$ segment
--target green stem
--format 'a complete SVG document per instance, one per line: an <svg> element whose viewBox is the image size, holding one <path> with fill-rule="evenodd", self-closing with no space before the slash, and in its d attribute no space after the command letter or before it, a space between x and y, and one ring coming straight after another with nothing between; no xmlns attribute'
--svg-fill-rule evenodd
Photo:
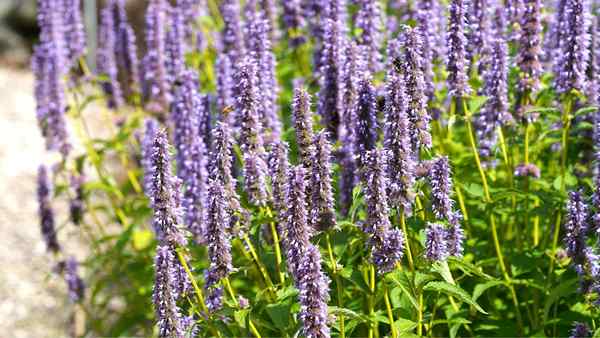
<svg viewBox="0 0 600 338"><path fill-rule="evenodd" d="M404 232L405 238L406 248L407 258L411 272L415 273L414 272L414 265L411 248L408 236L408 233L405 219L405 215L403 210L400 210L400 220L402 231Z"/></svg>
<svg viewBox="0 0 600 338"><path fill-rule="evenodd" d="M522 318L516 293L507 269L505 263L500 244L494 214L490 210L490 221L494 245L496 253L502 273L511 294L511 295L515 309L520 335L523 331L523 325ZM463 100L463 110L465 114L465 118L467 127L468 135L471 147L482 182L485 200L489 207L492 202L486 175L482 166L479 155L474 135L470 114L465 100Z"/></svg>
<svg viewBox="0 0 600 338"><path fill-rule="evenodd" d="M336 285L337 295L337 299L338 297L337 303L339 308L343 308L343 304L342 297L343 297L342 282L338 273L337 263L334 257L331 242L329 233L326 233L326 240L327 248L331 266L332 266L332 271ZM339 314L340 328L340 337L345 338L345 319L343 314Z"/></svg>
<svg viewBox="0 0 600 338"><path fill-rule="evenodd" d="M267 286L270 291L272 296L275 298L274 287L273 283L265 267L260 260L256 251L250 239L247 234L243 234L243 239L250 252L251 256L259 270Z"/></svg>
<svg viewBox="0 0 600 338"><path fill-rule="evenodd" d="M274 247L276 262L276 268L279 278L280 283L283 284L285 280L285 276L282 267L282 256L281 252L280 241L275 222L271 221L270 223L270 227L273 239ZM273 215L269 206L264 208L266 214L272 219Z"/></svg>
<svg viewBox="0 0 600 338"><path fill-rule="evenodd" d="M224 277L222 281L227 291L235 305L239 308L240 306L239 301L232 287L228 277ZM257 329L252 321L253 320L249 320L249 327L251 331L255 336L257 338L261 338L261 336Z"/></svg>
<svg viewBox="0 0 600 338"><path fill-rule="evenodd" d="M397 338L397 334L396 329L394 324L395 322L393 316L393 314L390 300L389 296L389 292L386 285L386 287L384 295L384 299L386 307L387 316L390 323L392 338Z"/></svg>

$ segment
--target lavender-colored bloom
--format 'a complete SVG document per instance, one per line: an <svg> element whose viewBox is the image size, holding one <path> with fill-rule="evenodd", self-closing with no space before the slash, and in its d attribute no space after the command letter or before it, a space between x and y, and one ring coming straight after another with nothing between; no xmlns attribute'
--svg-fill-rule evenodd
<svg viewBox="0 0 600 338"><path fill-rule="evenodd" d="M246 33L246 39L248 46L248 50L253 58L257 68L257 80L260 111L260 115L265 134L272 140L279 139L281 132L281 124L278 115L277 103L278 87L275 71L276 63L271 44L268 34L270 29L269 22L264 16L264 12L260 11L251 13Z"/></svg>
<svg viewBox="0 0 600 338"><path fill-rule="evenodd" d="M46 149L51 150L58 150L65 156L69 153L71 146L68 141L68 136L65 118L67 107L64 90L66 86L64 78L68 70L67 50L64 31L63 13L58 9L62 8L60 0L43 0L38 3L38 24L40 28L40 42L34 49L34 54L32 60L32 68L35 78L36 113L40 129L46 141Z"/></svg>
<svg viewBox="0 0 600 338"><path fill-rule="evenodd" d="M363 158L367 151L374 149L378 138L377 127L376 96L375 91L369 77L365 76L360 81L358 85L358 94L355 112L356 129L355 146L356 155L359 163L358 167L361 171L363 167Z"/></svg>
<svg viewBox="0 0 600 338"><path fill-rule="evenodd" d="M100 44L97 55L98 63L98 73L104 75L108 78L102 82L102 87L105 93L108 97L108 106L111 108L118 108L124 105L125 102L118 78L118 68L116 56L117 39L116 32L116 13L115 2L111 0L102 10L100 14L101 18L99 32L99 40Z"/></svg>
<svg viewBox="0 0 600 338"><path fill-rule="evenodd" d="M415 171L415 164L414 157L411 145L410 131L410 122L407 115L406 109L407 101L403 77L393 71L389 73L386 88L385 111L384 146L389 151L388 164L388 175L390 178L390 184L388 190L389 195L392 206L401 206L406 213L411 213L414 196L413 186L415 182L414 169Z"/></svg>
<svg viewBox="0 0 600 338"><path fill-rule="evenodd" d="M152 160L153 148L154 140L159 127L158 123L155 119L151 118L146 118L144 122L145 129L141 147L141 162L143 169L144 177L143 175L144 187L144 191L151 200L152 185L153 175L154 177Z"/></svg>
<svg viewBox="0 0 600 338"><path fill-rule="evenodd" d="M417 10L415 20L416 18L417 24L416 29L418 29L423 40L423 54L424 64L430 65L433 59L440 58L444 53L444 42L443 15L440 2L436 0L423 0L417 2ZM431 71L432 71L431 67L424 72L428 83L433 80Z"/></svg>
<svg viewBox="0 0 600 338"><path fill-rule="evenodd" d="M288 152L288 147L286 143L281 141L277 141L271 145L271 149L269 161L272 189L273 203L274 207L283 222L283 220L286 208L287 208L285 198L285 191L287 178L287 174L289 169Z"/></svg>
<svg viewBox="0 0 600 338"><path fill-rule="evenodd" d="M296 137L296 142L298 147L300 161L307 170L310 170L311 166L312 154L315 151L312 143L313 137L312 113L310 107L310 96L304 88L295 88L294 97L292 110L293 114Z"/></svg>
<svg viewBox="0 0 600 338"><path fill-rule="evenodd" d="M175 7L170 10L170 28L166 35L165 48L168 58L166 59L167 75L173 92L175 83L180 80L185 70L185 55L186 51L185 28L185 18L181 8Z"/></svg>
<svg viewBox="0 0 600 338"><path fill-rule="evenodd" d="M321 256L318 247L310 243L305 250L298 267L298 271L296 284L299 291L299 302L301 307L299 316L303 324L302 332L305 337L318 338L330 337L330 330L327 324L328 320L327 302L329 299L329 280L321 269Z"/></svg>
<svg viewBox="0 0 600 338"><path fill-rule="evenodd" d="M402 44L404 48L404 60L403 65L406 88L406 92L408 99L408 104L407 115L411 122L411 141L413 146L413 150L417 156L421 146L427 149L431 148L430 122L431 118L427 110L427 100L425 94L425 82L423 72L423 59L420 53L422 46L422 40L419 34L418 30L407 27L406 26L402 37Z"/></svg>
<svg viewBox="0 0 600 338"><path fill-rule="evenodd" d="M438 223L429 223L426 229L426 233L425 254L426 258L431 261L441 261L446 259L449 255L448 246L446 235L446 231L443 225Z"/></svg>
<svg viewBox="0 0 600 338"><path fill-rule="evenodd" d="M570 333L570 338L584 338L591 337L592 333L590 329L587 324L579 322L573 322L573 327Z"/></svg>
<svg viewBox="0 0 600 338"><path fill-rule="evenodd" d="M284 246L286 253L287 263L290 273L296 281L302 276L298 274L298 269L302 263L302 260L305 254L306 249L310 244L309 240L312 234L312 230L309 226L308 219L306 188L305 169L301 166L296 166L290 169L286 194L287 209L284 233Z"/></svg>
<svg viewBox="0 0 600 338"><path fill-rule="evenodd" d="M147 52L143 60L143 95L145 99L149 101L149 107L153 110L163 111L167 108L170 101L168 76L166 66L166 34L165 30L167 26L168 3L164 0L151 0L146 11L145 23L146 27L145 35Z"/></svg>
<svg viewBox="0 0 600 338"><path fill-rule="evenodd" d="M186 240L181 230L178 226L182 223L182 212L179 203L181 199L178 180L174 177L171 171L171 162L168 147L167 135L165 130L156 131L151 158L153 176L150 195L151 197L151 205L154 211L154 217L153 224L161 243L167 243L170 245L186 245Z"/></svg>
<svg viewBox="0 0 600 338"><path fill-rule="evenodd" d="M177 270L174 264L176 258L172 248L167 244L157 246L154 268L155 266L155 281L153 291L153 300L158 328L158 333L159 337L163 338L178 337L176 338L184 337L184 332L181 311L177 304L178 295L175 286L177 278Z"/></svg>
<svg viewBox="0 0 600 338"><path fill-rule="evenodd" d="M306 38L301 34L301 30L305 27L306 24L305 19L302 15L301 0L289 0L287 1L282 1L282 7L283 11L282 16L283 25L287 32L289 45L293 48L299 46L305 42Z"/></svg>
<svg viewBox="0 0 600 338"><path fill-rule="evenodd" d="M560 25L560 29L565 33L561 38L559 47L561 52L560 56L556 61L556 75L555 84L557 92L562 93L566 93L574 89L580 91L585 90L586 80L586 74L589 58L589 49L590 37L589 33L590 21L590 7L588 1L584 0L566 0L565 7L564 20Z"/></svg>
<svg viewBox="0 0 600 338"><path fill-rule="evenodd" d="M206 15L203 9L207 7L206 0L177 0L176 3L177 8L184 14L184 29L186 40L193 36L193 25L202 14Z"/></svg>
<svg viewBox="0 0 600 338"><path fill-rule="evenodd" d="M262 133L262 126L258 112L259 106L257 89L256 66L250 58L246 58L242 65L239 68L236 76L237 90L238 96L236 102L236 111L241 121L240 142L242 151L244 155L244 169L245 187L251 202L258 205L265 203L267 198L264 183L265 181L266 167L264 156L265 154Z"/></svg>
<svg viewBox="0 0 600 338"><path fill-rule="evenodd" d="M310 222L311 226L321 231L327 230L336 226L336 222L332 181L332 172L330 160L331 154L331 145L328 140L328 136L326 132L322 131L315 135L313 143L314 145L314 151L312 161L313 164L310 177L311 185Z"/></svg>
<svg viewBox="0 0 600 338"><path fill-rule="evenodd" d="M525 0L524 5L524 9L520 25L521 29L519 37L519 46L518 53L516 57L516 62L520 70L521 77L519 82L519 86L522 92L532 92L538 89L541 70L540 58L541 50L541 33L542 29L540 15L541 7L540 0Z"/></svg>
<svg viewBox="0 0 600 338"><path fill-rule="evenodd" d="M387 200L387 194L386 190L389 184L386 165L387 161L387 155L385 150L381 149L374 149L366 153L366 171L364 183L367 189L365 196L365 200L367 207L367 219L362 229L370 236L367 244L371 251L371 259L380 273L391 271L402 256L404 240L404 236L400 230L396 229L392 229L389 217L389 210Z"/></svg>
<svg viewBox="0 0 600 338"><path fill-rule="evenodd" d="M65 35L66 45L68 48L68 59L73 62L84 54L86 46L85 33L85 28L83 24L81 9L81 4L80 0L64 0L65 26Z"/></svg>
<svg viewBox="0 0 600 338"><path fill-rule="evenodd" d="M69 297L72 302L78 302L82 300L84 296L85 289L85 285L78 273L78 263L74 257L69 257L65 263L64 277L67 284L68 291Z"/></svg>
<svg viewBox="0 0 600 338"><path fill-rule="evenodd" d="M519 164L515 169L514 175L518 177L526 177L539 178L541 173L540 174L540 169L534 164L530 163L528 164Z"/></svg>
<svg viewBox="0 0 600 338"><path fill-rule="evenodd" d="M449 163L448 157L444 156L439 156L433 163L429 175L429 180L431 187L431 195L433 212L437 219L443 219L450 220L453 216L453 200L451 199L452 189L451 171Z"/></svg>
<svg viewBox="0 0 600 338"><path fill-rule="evenodd" d="M468 81L466 62L466 47L467 41L465 36L466 16L467 7L464 0L451 0L449 6L448 30L447 35L447 45L448 51L447 62L448 78L447 78L449 93L450 97L460 98L469 94L471 90Z"/></svg>
<svg viewBox="0 0 600 338"><path fill-rule="evenodd" d="M72 175L70 182L71 188L74 192L74 196L70 199L69 204L69 208L70 218L72 222L76 225L80 224L82 220L84 211L84 194L83 185L85 182L85 177L82 173L77 175Z"/></svg>
<svg viewBox="0 0 600 338"><path fill-rule="evenodd" d="M555 6L555 10L549 23L548 31L544 35L544 42L543 46L544 50L544 56L547 61L552 60L560 56L560 49L559 49L561 37L565 32L562 31L560 26L564 21L564 17L566 0L556 0L553 5ZM555 68L558 65L554 65Z"/></svg>
<svg viewBox="0 0 600 338"><path fill-rule="evenodd" d="M355 137L355 108L357 97L357 71L359 67L356 52L356 46L354 42L348 42L345 47L346 63L344 67L343 78L343 109L341 118L340 139L341 143L340 160L340 167L341 171L339 183L339 191L341 210L342 215L347 214L352 203L352 198L353 190L357 180L356 169L356 163L354 155Z"/></svg>
<svg viewBox="0 0 600 338"><path fill-rule="evenodd" d="M483 49L486 41L489 37L489 19L486 12L489 5L488 0L470 0L468 4L468 33L467 38L468 42L467 49L467 58L472 64L476 56L481 55Z"/></svg>
<svg viewBox="0 0 600 338"><path fill-rule="evenodd" d="M48 176L46 167L42 165L38 168L37 189L37 196L39 207L39 214L41 233L46 244L47 250L56 253L60 251L60 246L57 240L57 236L54 223L54 213L52 209L50 200L51 198L51 185Z"/></svg>
<svg viewBox="0 0 600 338"><path fill-rule="evenodd" d="M509 26L509 41L515 42L519 39L522 28L521 26L524 14L525 8L525 4L523 3L527 0L506 0L504 5L505 9L506 16L508 20Z"/></svg>
<svg viewBox="0 0 600 338"><path fill-rule="evenodd" d="M599 20L598 16L594 16L591 20L591 24L589 28L590 36L590 50L587 71L587 75L585 93L588 103L592 105L598 105L600 97L600 82L595 76L600 70L600 55L598 51L600 50L600 43Z"/></svg>
<svg viewBox="0 0 600 338"><path fill-rule="evenodd" d="M228 204L224 188L223 183L218 180L212 180L210 183L209 193L210 199L208 207L208 215L206 231L206 236L208 247L208 255L210 264L205 277L207 290L211 293L212 291L223 278L227 277L229 273L233 270L231 251L231 245L228 230L230 222L228 210Z"/></svg>
<svg viewBox="0 0 600 338"><path fill-rule="evenodd" d="M202 243L206 201L207 164L206 157L206 147L202 138L199 134L199 118L202 114L203 108L200 95L198 91L197 75L194 71L188 70L180 74L182 83L177 87L172 105L172 119L174 123L174 144L177 150L177 175L185 184L183 205L185 212L185 223L197 242Z"/></svg>
<svg viewBox="0 0 600 338"><path fill-rule="evenodd" d="M361 31L358 44L361 52L367 63L367 66L370 72L375 73L381 69L381 55L380 51L382 40L382 34L383 24L380 5L378 1L366 0L356 0L359 7L356 18L356 25Z"/></svg>
<svg viewBox="0 0 600 338"><path fill-rule="evenodd" d="M241 60L241 58L245 51L243 35L241 27L239 0L225 0L221 2L220 9L224 24L224 28L222 34L222 51L228 55L233 65L237 65Z"/></svg>
<svg viewBox="0 0 600 338"><path fill-rule="evenodd" d="M343 66L345 62L344 58L343 47L344 38L343 33L343 22L337 17L329 15L324 21L325 26L323 40L323 46L319 73L320 77L320 91L318 97L318 113L322 118L332 140L337 140L339 131L340 115L343 110Z"/></svg>
<svg viewBox="0 0 600 338"><path fill-rule="evenodd" d="M446 231L446 240L449 256L462 257L464 249L463 248L463 242L465 237L464 232L459 222L461 217L459 212L455 212L453 217L450 221L450 227Z"/></svg>
<svg viewBox="0 0 600 338"><path fill-rule="evenodd" d="M564 240L568 256L572 258L576 264L580 264L583 259L586 237L589 229L588 218L588 208L581 193L576 191L569 192L569 199L567 203L567 212L565 222L565 226L566 234Z"/></svg>
<svg viewBox="0 0 600 338"><path fill-rule="evenodd" d="M492 149L496 143L496 131L499 126L505 125L513 120L512 116L508 111L509 106L508 101L508 61L507 63L508 55L506 41L501 38L497 38L490 44L490 48L486 48L486 54L483 59L484 71L483 76L484 82L484 86L481 93L488 98L481 109L476 122L477 132L479 139L479 151L482 157L486 158L492 156Z"/></svg>

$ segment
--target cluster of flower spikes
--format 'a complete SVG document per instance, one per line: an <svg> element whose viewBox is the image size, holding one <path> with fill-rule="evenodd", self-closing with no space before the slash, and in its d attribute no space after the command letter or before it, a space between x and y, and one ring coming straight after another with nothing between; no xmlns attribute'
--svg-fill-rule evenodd
<svg viewBox="0 0 600 338"><path fill-rule="evenodd" d="M154 227L157 232L158 241L155 259L155 280L153 292L153 299L160 337L183 337L191 321L183 316L177 302L191 291L191 283L183 264L185 258L178 248L187 245L187 240L185 234L179 226L182 222L180 180L171 173L171 161L168 146L166 130L157 130L150 150L145 151L149 155L152 166L148 174L152 176L150 189L147 193L154 211L153 220Z"/></svg>
<svg viewBox="0 0 600 338"><path fill-rule="evenodd" d="M39 0L38 5L38 12L37 19L40 30L40 41L34 48L34 53L30 63L35 77L34 93L36 101L36 115L40 129L46 141L46 149L51 150L59 150L65 157L69 153L71 146L68 139L68 133L65 118L65 114L68 109L66 93L67 82L66 78L72 65L83 55L85 48L85 42L79 0Z"/></svg>
<svg viewBox="0 0 600 338"><path fill-rule="evenodd" d="M589 213L589 208L581 191L573 191L569 193L569 199L567 203L567 212L564 225L565 231L564 243L568 257L571 258L572 264L579 277L580 283L580 293L585 294L594 293L598 295L595 306L600 306L600 256L594 246L588 243L593 240L594 232L596 232L596 241L600 240L600 228L595 225L593 220Z"/></svg>
<svg viewBox="0 0 600 338"><path fill-rule="evenodd" d="M432 261L438 261L443 260L449 256L462 256L463 248L464 233L460 225L461 215L459 211L454 210L453 201L451 197L453 192L451 177L451 171L448 158L444 156L440 156L432 161L428 175L431 188L431 196L433 213L438 220L445 220L448 224L448 228L441 223L435 222L429 223L426 232L426 249L425 256Z"/></svg>

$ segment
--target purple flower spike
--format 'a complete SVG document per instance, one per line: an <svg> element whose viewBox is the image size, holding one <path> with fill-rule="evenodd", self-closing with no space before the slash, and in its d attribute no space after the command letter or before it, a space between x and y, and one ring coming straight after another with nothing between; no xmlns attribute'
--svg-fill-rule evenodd
<svg viewBox="0 0 600 338"><path fill-rule="evenodd" d="M68 58L74 64L78 58L84 55L86 46L85 33L85 28L83 24L81 9L81 0L64 0L65 20L65 35L66 45L69 49Z"/></svg>
<svg viewBox="0 0 600 338"><path fill-rule="evenodd" d="M490 4L488 0L470 0L468 8L468 41L467 58L472 64L476 57L481 55L485 44L489 37L489 17L486 12Z"/></svg>
<svg viewBox="0 0 600 338"><path fill-rule="evenodd" d="M304 88L297 88L294 93L293 107L292 107L296 137L296 142L298 146L299 156L301 162L306 169L310 171L312 155L314 148L312 143L313 137L312 113L310 107L310 96Z"/></svg>
<svg viewBox="0 0 600 338"><path fill-rule="evenodd" d="M383 35L382 31L383 27L383 23L379 1L365 0L356 1L359 6L356 19L356 25L361 31L358 42L361 53L366 61L368 70L373 74L381 69L381 56L380 49L382 46L382 39Z"/></svg>
<svg viewBox="0 0 600 338"><path fill-rule="evenodd" d="M521 77L519 82L519 86L522 92L532 92L538 90L541 71L540 57L541 51L541 7L540 0L525 0L523 14L521 20L521 30L519 38L519 47L516 62L520 70Z"/></svg>
<svg viewBox="0 0 600 338"><path fill-rule="evenodd" d="M262 133L262 126L259 115L259 106L257 89L256 66L250 58L246 58L238 70L236 78L237 87L236 91L239 96L237 97L236 106L237 113L241 121L240 142L242 151L244 155L244 168L245 186L251 202L258 205L265 203L267 198L264 184L266 171L265 154Z"/></svg>
<svg viewBox="0 0 600 338"><path fill-rule="evenodd" d="M117 40L117 62L123 73L124 79L124 87L125 93L129 96L140 90L140 80L139 61L137 53L136 37L133 29L127 21L126 13L124 9L120 12L119 27L119 37Z"/></svg>
<svg viewBox="0 0 600 338"><path fill-rule="evenodd" d="M464 0L451 0L449 6L448 29L447 36L448 46L447 44L448 53L447 57L448 83L449 95L454 98L460 98L469 94L471 90L468 81L466 62L466 45L467 43L465 35L466 21L466 15L467 7Z"/></svg>
<svg viewBox="0 0 600 338"><path fill-rule="evenodd" d="M364 183L367 189L365 196L365 200L367 205L367 220L363 226L363 230L370 235L367 245L371 251L371 261L376 265L379 272L384 273L392 270L403 254L404 235L399 229L392 229L389 217L389 212L386 189L389 185L387 174L386 165L388 161L386 151L382 149L374 149L366 153L366 161L365 163L367 170Z"/></svg>
<svg viewBox="0 0 600 338"><path fill-rule="evenodd" d="M586 72L589 59L589 47L590 41L589 28L591 24L590 15L590 7L588 1L584 0L566 0L564 18L560 25L560 29L564 32L559 45L561 54L556 63L556 77L555 84L557 92L562 93L566 93L572 90L584 91L586 83Z"/></svg>
<svg viewBox="0 0 600 338"><path fill-rule="evenodd" d="M83 281L78 273L78 263L74 257L69 257L65 263L64 277L67 284L69 297L72 302L79 302L83 299L85 291L85 285Z"/></svg>
<svg viewBox="0 0 600 338"><path fill-rule="evenodd" d="M579 322L573 322L573 327L570 333L570 338L584 338L591 337L592 333L590 329L587 324Z"/></svg>
<svg viewBox="0 0 600 338"><path fill-rule="evenodd" d="M149 105L152 110L164 111L168 106L170 101L168 76L166 66L166 33L168 9L168 3L164 0L151 0L146 11L146 29L145 33L147 53L143 60L143 90L144 98L149 101Z"/></svg>
<svg viewBox="0 0 600 338"><path fill-rule="evenodd" d="M167 135L165 130L160 130L156 132L153 144L151 159L153 176L150 193L151 199L151 205L154 211L154 217L153 224L160 242L172 245L186 245L186 239L179 226L182 222L182 213L180 204L181 198L179 190L180 182L172 175L171 168L171 162L168 147Z"/></svg>
<svg viewBox="0 0 600 338"><path fill-rule="evenodd" d="M237 65L241 60L242 55L244 55L245 48L241 24L239 0L225 0L221 2L220 9L224 24L224 29L222 33L222 51L228 55L233 65Z"/></svg>
<svg viewBox="0 0 600 338"><path fill-rule="evenodd" d="M288 148L287 144L281 141L277 141L271 145L271 151L269 161L270 172L272 185L273 205L283 223L285 211L287 208L285 198L285 191L287 183L287 174L289 169L288 152Z"/></svg>
<svg viewBox="0 0 600 338"><path fill-rule="evenodd" d="M388 189L390 199L393 206L401 206L406 214L410 214L412 210L412 204L415 196L413 189L415 181L415 166L414 155L412 150L410 137L411 127L406 110L407 101L403 77L394 72L390 72L386 86L384 144L385 148L389 151L388 166L388 172L390 179L390 185Z"/></svg>
<svg viewBox="0 0 600 338"><path fill-rule="evenodd" d="M181 74L181 83L176 90L172 106L172 119L174 123L174 144L177 150L177 175L185 184L183 205L185 212L185 223L198 243L203 243L203 235L206 201L207 168L206 153L206 147L202 138L199 133L200 129L200 123L199 119L203 114L203 104L198 90L197 75L194 71L188 70Z"/></svg>
<svg viewBox="0 0 600 338"><path fill-rule="evenodd" d="M166 35L165 48L168 57L166 61L167 72L170 84L173 91L176 82L182 77L185 70L185 55L187 47L186 48L185 29L185 15L180 7L175 7L170 9L170 28Z"/></svg>
<svg viewBox="0 0 600 338"><path fill-rule="evenodd" d="M234 89L233 78L233 66L229 57L227 54L221 53L217 57L216 63L217 91L217 108L219 112L223 112L228 107L232 107L234 103L233 93ZM232 123L235 116L234 114L227 115L228 123Z"/></svg>
<svg viewBox="0 0 600 338"><path fill-rule="evenodd" d="M358 64L356 52L356 46L354 42L348 42L345 47L346 61L343 76L343 109L340 132L341 149L340 158L341 171L339 185L339 189L341 213L346 216L352 203L352 198L353 190L357 180L356 169L356 163L354 155L356 118L355 113L355 109L357 97L357 76Z"/></svg>
<svg viewBox="0 0 600 338"><path fill-rule="evenodd" d="M434 59L440 58L444 53L444 46L445 42L444 38L443 19L443 12L441 8L441 4L436 0L425 0L417 2L417 7L416 18L417 24L416 28L418 29L423 40L423 54L424 64L430 65ZM432 71L431 67L430 67L424 71L428 82L433 81L430 71Z"/></svg>
<svg viewBox="0 0 600 338"><path fill-rule="evenodd" d="M176 289L177 279L177 269L175 265L176 258L172 248L168 245L163 244L157 247L154 268L155 266L155 281L153 291L153 300L158 328L158 333L160 338L179 337L184 337L184 327L183 329L181 310L177 304L178 294Z"/></svg>
<svg viewBox="0 0 600 338"><path fill-rule="evenodd" d="M47 250L56 253L60 251L60 246L57 240L57 236L54 223L54 213L51 206L51 186L47 172L46 166L41 165L38 170L37 187L37 195L39 207L39 214L41 233L46 244Z"/></svg>
<svg viewBox="0 0 600 338"><path fill-rule="evenodd" d="M443 225L438 223L428 223L426 230L426 234L425 255L428 260L436 262L445 260L449 256L448 245L446 235L446 231Z"/></svg>
<svg viewBox="0 0 600 338"><path fill-rule="evenodd" d="M228 210L228 204L223 184L217 180L212 180L210 183L209 193L210 199L208 207L208 216L206 232L206 237L208 245L208 253L210 264L205 277L207 289L211 294L216 287L218 290L218 283L233 270L231 251L231 246L228 229L230 222ZM220 295L220 290L216 292Z"/></svg>
<svg viewBox="0 0 600 338"><path fill-rule="evenodd" d="M324 125L326 126L332 141L338 139L340 120L340 115L343 110L343 66L345 63L343 50L344 46L344 24L341 20L336 10L330 8L328 12L330 14L324 20L324 27L323 46L319 71L320 79L320 91L318 97L318 114L322 117Z"/></svg>
<svg viewBox="0 0 600 338"><path fill-rule="evenodd" d="M310 243L305 250L300 262L296 283L299 290L299 302L301 306L299 318L302 320L303 327L302 332L305 337L324 338L330 336L330 330L327 324L328 320L328 313L327 302L329 299L329 280L321 269L321 256L318 247Z"/></svg>
<svg viewBox="0 0 600 338"><path fill-rule="evenodd" d="M252 12L246 33L248 49L257 67L258 92L260 101L259 106L260 116L266 136L270 136L268 141L274 140L279 138L281 133L281 123L278 115L277 96L279 91L275 72L276 62L268 34L270 29L269 22L264 16L264 12L260 11L256 12Z"/></svg>
<svg viewBox="0 0 600 338"><path fill-rule="evenodd" d="M32 58L32 68L35 78L36 113L39 127L46 142L46 149L51 150L59 150L64 157L69 153L71 146L68 141L68 136L65 117L67 106L65 95L66 82L64 78L68 71L67 49L64 33L63 13L59 10L62 6L60 0L44 0L39 2L38 9L38 24L40 28L40 42L34 49L34 54Z"/></svg>
<svg viewBox="0 0 600 338"><path fill-rule="evenodd" d="M322 131L314 136L314 152L312 161L313 165L311 175L311 207L310 220L311 226L320 231L324 231L332 228L336 226L336 220L332 181L331 154L331 145L328 140L328 136L326 132Z"/></svg>
<svg viewBox="0 0 600 338"><path fill-rule="evenodd" d="M462 257L464 249L463 246L464 239L465 237L464 232L460 224L461 216L459 212L454 212L454 216L452 218L449 222L450 226L446 231L446 239L448 247L449 255L457 257Z"/></svg>
<svg viewBox="0 0 600 338"><path fill-rule="evenodd" d="M431 195L433 212L437 219L451 220L453 216L453 200L451 199L452 189L453 191L451 176L451 171L448 159L446 156L441 156L434 160L429 175L429 180L431 187Z"/></svg>
<svg viewBox="0 0 600 338"><path fill-rule="evenodd" d="M142 142L141 151L141 163L143 168L144 174L144 191L151 200L152 185L153 175L154 177L152 160L153 148L154 140L159 127L158 123L155 119L151 118L146 118L144 122L145 127L144 134Z"/></svg>
<svg viewBox="0 0 600 338"><path fill-rule="evenodd" d="M366 154L366 152L375 148L378 137L377 128L376 96L374 88L369 77L365 75L360 81L358 85L358 94L355 114L356 128L355 149L359 164L359 169L362 170L364 164L362 159Z"/></svg>
<svg viewBox="0 0 600 338"><path fill-rule="evenodd" d="M417 156L421 146L427 149L431 148L430 122L431 118L427 110L427 103L425 83L423 73L423 59L420 54L422 47L422 40L419 34L418 30L407 27L406 26L402 38L402 44L404 48L404 75L408 100L408 106L407 113L412 125L411 134L413 150Z"/></svg>
<svg viewBox="0 0 600 338"><path fill-rule="evenodd" d="M583 259L584 255L585 242L587 234L589 230L588 217L588 208L580 192L573 191L569 193L569 199L567 203L567 211L565 223L566 234L564 240L566 248L567 254L574 260L576 264L580 264Z"/></svg>
<svg viewBox="0 0 600 338"><path fill-rule="evenodd" d="M477 133L479 137L479 152L483 158L488 158L492 156L493 147L495 146L497 135L497 128L513 121L513 117L508 110L509 106L508 99L508 54L506 41L500 37L493 40L490 44L490 48L486 50L487 55L484 56L483 63L484 73L483 71L484 86L482 92L488 99L484 104L476 121Z"/></svg>
<svg viewBox="0 0 600 338"><path fill-rule="evenodd" d="M119 108L123 106L125 102L118 77L118 68L116 54L117 49L116 22L116 3L113 1L107 4L101 11L101 20L99 32L99 39L100 45L98 49L98 73L104 75L108 78L102 82L102 87L105 93L108 97L108 104L109 108Z"/></svg>
<svg viewBox="0 0 600 338"><path fill-rule="evenodd" d="M295 280L299 280L301 276L298 271L305 253L306 248L310 245L310 238L312 234L312 230L309 226L308 221L308 214L306 202L306 188L305 169L301 166L297 166L290 169L286 194L286 201L287 209L284 236L284 247L286 251L287 262L290 273Z"/></svg>

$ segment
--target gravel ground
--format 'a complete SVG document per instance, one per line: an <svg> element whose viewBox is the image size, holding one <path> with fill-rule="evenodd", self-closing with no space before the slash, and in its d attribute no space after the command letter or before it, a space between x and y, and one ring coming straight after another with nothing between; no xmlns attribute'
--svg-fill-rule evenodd
<svg viewBox="0 0 600 338"><path fill-rule="evenodd" d="M49 273L56 262L46 251L40 236L36 213L37 206L35 185L37 166L48 158L44 150L43 141L37 128L34 112L35 103L32 96L33 80L29 72L0 68L0 235L2 243L0 247L0 336L20 338L39 337L66 337L73 307L67 300L64 282L60 277Z"/></svg>

